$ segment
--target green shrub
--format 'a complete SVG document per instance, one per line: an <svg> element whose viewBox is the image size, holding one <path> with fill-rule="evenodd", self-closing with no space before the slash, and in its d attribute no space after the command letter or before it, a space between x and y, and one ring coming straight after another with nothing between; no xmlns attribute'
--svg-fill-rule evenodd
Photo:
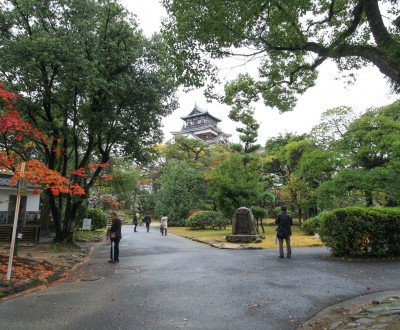
<svg viewBox="0 0 400 330"><path fill-rule="evenodd" d="M229 220L223 217L222 213L214 211L200 211L193 214L187 219L186 223L186 227L193 229L207 229L205 228L217 229L226 228L229 222Z"/></svg>
<svg viewBox="0 0 400 330"><path fill-rule="evenodd" d="M187 219L180 219L173 222L169 220L171 218L168 218L168 227L185 227L186 225L186 223Z"/></svg>
<svg viewBox="0 0 400 330"><path fill-rule="evenodd" d="M301 225L301 230L307 234L308 235L314 235L318 233L319 233L319 231L321 220L321 216L322 216L324 212L322 212L316 216L309 219L303 222L302 227Z"/></svg>
<svg viewBox="0 0 400 330"><path fill-rule="evenodd" d="M108 217L106 213L100 209L98 208L89 208L88 211L88 218L92 220L91 221L92 230L94 230L107 227L106 226Z"/></svg>
<svg viewBox="0 0 400 330"><path fill-rule="evenodd" d="M331 251L334 256L343 257L387 257L400 255L400 208L372 208L350 207L326 212L321 215L321 224L319 232L321 239Z"/></svg>

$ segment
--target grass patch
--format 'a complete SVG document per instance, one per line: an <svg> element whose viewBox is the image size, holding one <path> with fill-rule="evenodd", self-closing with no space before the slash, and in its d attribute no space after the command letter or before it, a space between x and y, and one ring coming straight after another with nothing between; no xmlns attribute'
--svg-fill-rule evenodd
<svg viewBox="0 0 400 330"><path fill-rule="evenodd" d="M172 227L168 228L168 232L182 237L193 238L208 243L226 243L225 236L232 233L232 228L230 226L225 229L217 230L191 230L184 227ZM307 235L298 228L300 227L292 226L291 247L313 247L324 246L321 240ZM266 249L272 249L277 248L275 241L276 231L275 226L264 226L266 232L265 233L266 238L260 243L248 243L247 246L252 247L256 247ZM239 246L244 244L242 243L228 243L231 244L236 244Z"/></svg>
<svg viewBox="0 0 400 330"><path fill-rule="evenodd" d="M76 245L67 244L61 243L44 243L37 246L41 249L41 250L46 251L53 253L69 252L70 251L78 250L81 248Z"/></svg>
<svg viewBox="0 0 400 330"><path fill-rule="evenodd" d="M83 241L94 242L101 240L105 234L106 231L104 227L103 229L98 229L90 231L84 230L86 231L77 230L74 232L74 236L75 240L79 241Z"/></svg>

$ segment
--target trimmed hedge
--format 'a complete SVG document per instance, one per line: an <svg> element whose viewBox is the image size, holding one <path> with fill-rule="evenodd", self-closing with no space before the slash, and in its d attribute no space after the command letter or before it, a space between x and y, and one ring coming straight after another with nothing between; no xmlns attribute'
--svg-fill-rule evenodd
<svg viewBox="0 0 400 330"><path fill-rule="evenodd" d="M94 230L106 227L107 223L108 216L105 212L98 208L82 208L82 211L78 214L77 219L75 224L75 228L79 229L82 228L83 221L83 217L91 219L91 230Z"/></svg>
<svg viewBox="0 0 400 330"><path fill-rule="evenodd" d="M316 216L308 219L302 223L301 230L307 234L308 235L314 235L318 233L319 233L320 226L321 222L321 216L325 213L323 212Z"/></svg>
<svg viewBox="0 0 400 330"><path fill-rule="evenodd" d="M207 229L205 228L218 229L225 228L229 224L229 220L223 217L222 213L214 211L200 211L191 215L187 220L185 226L191 229Z"/></svg>
<svg viewBox="0 0 400 330"><path fill-rule="evenodd" d="M107 214L102 210L98 208L89 208L88 211L88 218L91 219L92 230L100 229L101 228L105 228L107 224L107 220L108 218Z"/></svg>
<svg viewBox="0 0 400 330"><path fill-rule="evenodd" d="M400 256L400 208L380 208L376 207L372 208L352 207L325 212L321 216L321 226L319 232L321 239L330 250L334 256L341 257L387 257Z"/></svg>

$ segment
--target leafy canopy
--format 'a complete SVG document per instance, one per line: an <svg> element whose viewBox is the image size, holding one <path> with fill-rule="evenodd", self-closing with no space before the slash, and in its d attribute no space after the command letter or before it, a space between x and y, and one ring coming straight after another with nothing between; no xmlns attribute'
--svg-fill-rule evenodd
<svg viewBox="0 0 400 330"><path fill-rule="evenodd" d="M355 70L368 65L376 66L389 81L395 91L400 91L400 2L393 0L352 0L346 1L328 0L251 0L214 0L210 1L198 0L163 0L162 2L169 15L163 24L164 35L170 46L171 59L175 62L176 73L187 86L202 86L206 81L214 83L217 70L212 64L213 59L242 56L247 62L259 58L258 78L245 73L226 86L226 103L232 102L242 106L262 97L266 106L275 107L282 111L288 111L294 107L298 96L314 85L318 74L317 68L328 59L334 61L340 71Z"/></svg>

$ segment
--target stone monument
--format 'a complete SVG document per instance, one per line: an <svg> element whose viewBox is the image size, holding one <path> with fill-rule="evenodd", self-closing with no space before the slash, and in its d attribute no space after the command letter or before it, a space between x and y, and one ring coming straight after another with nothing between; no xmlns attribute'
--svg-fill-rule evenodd
<svg viewBox="0 0 400 330"><path fill-rule="evenodd" d="M241 207L236 210L233 216L232 223L232 234L226 236L226 240L229 242L242 242L246 243L255 242L261 242L261 237L257 234L256 227L256 223L253 215L251 210L245 207Z"/></svg>

